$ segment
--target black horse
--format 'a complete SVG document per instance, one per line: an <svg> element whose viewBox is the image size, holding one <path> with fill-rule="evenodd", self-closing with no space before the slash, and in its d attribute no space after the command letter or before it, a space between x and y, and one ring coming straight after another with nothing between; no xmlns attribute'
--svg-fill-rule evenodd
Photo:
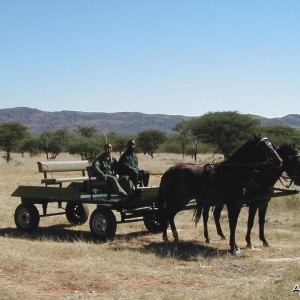
<svg viewBox="0 0 300 300"><path fill-rule="evenodd" d="M245 198L245 202L249 209L246 238L245 239L249 248L253 248L251 240L251 231L253 227L255 216L258 209L259 223L259 238L267 248L270 245L265 236L264 229L266 212L268 207L268 204L271 199L272 193L272 189L275 184L285 172L291 180L290 184L294 183L300 186L300 156L299 152L294 145L288 144L284 144L277 149L277 152L283 161L281 166L274 166L270 167L265 165L260 166L254 174L252 181L246 189ZM225 205L217 205L214 209L213 213L217 232L221 239L227 239L223 233L220 223L220 215ZM207 225L209 212L209 207L205 206L203 209L203 214L204 234L206 242L210 242Z"/></svg>
<svg viewBox="0 0 300 300"><path fill-rule="evenodd" d="M239 249L235 243L235 230L243 199L243 193L244 189L252 177L255 170L260 164L266 164L270 161L280 164L282 161L270 142L265 138L254 136L254 138L248 141L231 155L228 159L221 163L211 170L205 166L200 166L189 164L180 164L170 168L166 171L162 177L159 189L158 198L158 204L160 221L163 233L163 238L166 243L168 242L167 232L168 224L170 224L175 242L179 241L178 235L174 221L175 215L180 211L194 198L197 202L197 207L195 211L195 222L197 223L201 216L203 206L214 206L218 204L226 204L227 208L230 228L230 250L232 254L238 253Z"/></svg>

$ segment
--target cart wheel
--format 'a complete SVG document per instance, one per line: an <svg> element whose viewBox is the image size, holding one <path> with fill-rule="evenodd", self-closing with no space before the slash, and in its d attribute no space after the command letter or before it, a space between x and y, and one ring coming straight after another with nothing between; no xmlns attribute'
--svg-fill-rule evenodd
<svg viewBox="0 0 300 300"><path fill-rule="evenodd" d="M89 215L89 212L88 205L85 203L71 202L67 202L65 211L67 220L73 225L81 225L85 223L88 219Z"/></svg>
<svg viewBox="0 0 300 300"><path fill-rule="evenodd" d="M30 203L22 203L16 208L14 216L15 223L18 229L24 232L30 232L37 229L38 225L39 225L40 217L39 212L35 205Z"/></svg>
<svg viewBox="0 0 300 300"><path fill-rule="evenodd" d="M114 239L117 227L116 217L110 209L100 208L96 208L91 215L90 220L90 229L93 237L95 241L104 242L108 240L112 240Z"/></svg>
<svg viewBox="0 0 300 300"><path fill-rule="evenodd" d="M157 213L148 213L143 216L144 224L147 230L152 233L154 234L157 233L161 233L162 231L161 225L158 218Z"/></svg>

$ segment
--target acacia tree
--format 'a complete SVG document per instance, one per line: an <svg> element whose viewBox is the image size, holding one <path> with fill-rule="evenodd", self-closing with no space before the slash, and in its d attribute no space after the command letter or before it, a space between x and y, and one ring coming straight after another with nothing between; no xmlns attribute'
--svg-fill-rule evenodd
<svg viewBox="0 0 300 300"><path fill-rule="evenodd" d="M284 143L289 143L297 145L300 145L300 130L296 128L288 126L263 126L265 127L261 127L261 134L265 135L274 143L278 146Z"/></svg>
<svg viewBox="0 0 300 300"><path fill-rule="evenodd" d="M87 126L79 126L76 132L81 136L86 137L90 137L94 138L97 133L97 129L93 126L89 127Z"/></svg>
<svg viewBox="0 0 300 300"><path fill-rule="evenodd" d="M235 111L229 111L225 112L210 112L206 114L201 117L193 119L188 123L194 136L197 136L201 141L205 143L217 145L219 149L223 154L225 159L229 156L232 151L253 134L257 132L259 124L259 121L256 120L247 115L240 114Z"/></svg>
<svg viewBox="0 0 300 300"><path fill-rule="evenodd" d="M46 155L47 159L55 159L61 152L66 151L67 148L70 141L70 133L67 128L64 127L55 131L46 131L41 134L39 138L39 142L40 148Z"/></svg>
<svg viewBox="0 0 300 300"><path fill-rule="evenodd" d="M20 145L19 150L22 154L22 157L25 152L29 153L30 157L32 157L40 153L41 152L40 147L40 145L38 137L34 136L30 136L26 138L25 138L22 140Z"/></svg>
<svg viewBox="0 0 300 300"><path fill-rule="evenodd" d="M144 154L149 154L153 159L153 156L154 152L158 149L159 145L163 143L166 139L167 137L165 132L158 130L145 130L147 131L140 132L137 137L138 147L142 150Z"/></svg>
<svg viewBox="0 0 300 300"><path fill-rule="evenodd" d="M80 127L72 137L70 144L69 142L68 152L73 155L77 155L81 157L82 160L86 160L93 161L100 152L102 151L106 138L98 134L96 129L93 127Z"/></svg>
<svg viewBox="0 0 300 300"><path fill-rule="evenodd" d="M130 138L126 136L115 136L113 140L113 150L119 153L120 157L122 153L126 148L127 143Z"/></svg>
<svg viewBox="0 0 300 300"><path fill-rule="evenodd" d="M4 123L0 124L0 147L5 151L5 155L3 157L6 161L8 164L11 160L11 152L16 151L17 151L21 141L26 137L29 136L29 133L26 126L18 122L12 122L10 123Z"/></svg>
<svg viewBox="0 0 300 300"><path fill-rule="evenodd" d="M182 152L183 157L184 157L186 150L186 146L189 142L192 145L194 161L196 162L197 158L198 148L198 138L192 133L191 128L188 121L184 121L174 125L176 126L172 129L174 130L178 132L179 132L178 139L179 142L181 146Z"/></svg>

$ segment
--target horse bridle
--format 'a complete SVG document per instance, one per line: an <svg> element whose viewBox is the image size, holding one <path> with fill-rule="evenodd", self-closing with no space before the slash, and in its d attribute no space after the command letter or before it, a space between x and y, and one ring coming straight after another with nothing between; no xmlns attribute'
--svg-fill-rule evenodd
<svg viewBox="0 0 300 300"><path fill-rule="evenodd" d="M289 187L294 183L296 185L300 186L300 177L295 175L290 176L289 174L288 177L281 176L287 183L289 177L290 181L288 185L285 187ZM299 154L289 156L289 160L299 159L298 158L300 157L300 153L297 153ZM282 183L281 181L282 185L285 185Z"/></svg>
<svg viewBox="0 0 300 300"><path fill-rule="evenodd" d="M279 161L280 165L282 165L283 161L282 159L275 149L273 145L269 140L267 137L262 137L264 138L261 138L260 142L265 144L274 154L278 161Z"/></svg>

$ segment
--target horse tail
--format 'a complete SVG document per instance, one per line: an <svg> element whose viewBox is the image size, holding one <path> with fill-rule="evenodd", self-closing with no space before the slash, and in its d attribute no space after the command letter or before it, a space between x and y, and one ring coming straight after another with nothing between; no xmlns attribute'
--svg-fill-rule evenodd
<svg viewBox="0 0 300 300"><path fill-rule="evenodd" d="M164 207L165 205L165 198L162 191L162 187L160 186L159 185L158 193L157 202L157 206L159 209Z"/></svg>
<svg viewBox="0 0 300 300"><path fill-rule="evenodd" d="M161 180L158 191L157 204L158 209L161 210L166 206L166 199L165 192L167 189L166 184L167 186L167 182L168 183L166 179L167 179L168 175L166 172L162 177Z"/></svg>
<svg viewBox="0 0 300 300"><path fill-rule="evenodd" d="M203 209L203 205L202 207L199 203L197 203L197 207L195 209L193 214L193 218L195 225L196 227L199 221L200 221Z"/></svg>
<svg viewBox="0 0 300 300"><path fill-rule="evenodd" d="M164 226L168 223L167 217L168 211L167 213L168 207L168 196L170 185L170 172L168 169L163 175L161 179L158 191L158 195L156 204L158 209L158 218L163 226Z"/></svg>

